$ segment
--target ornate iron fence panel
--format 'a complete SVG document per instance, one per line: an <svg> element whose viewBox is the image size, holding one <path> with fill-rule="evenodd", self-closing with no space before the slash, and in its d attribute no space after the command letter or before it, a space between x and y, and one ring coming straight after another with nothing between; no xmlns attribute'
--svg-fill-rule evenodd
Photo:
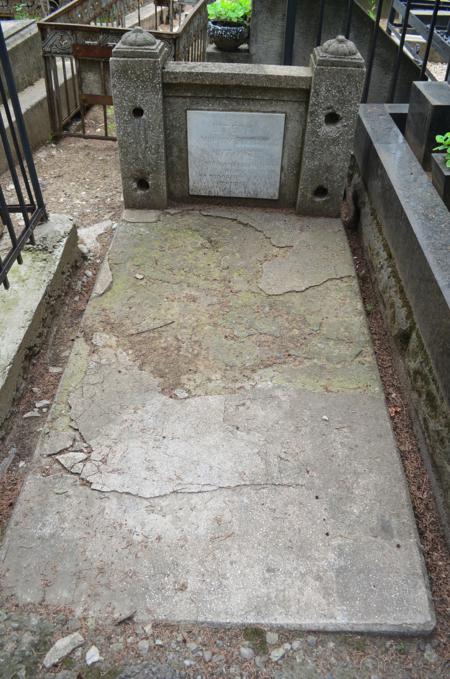
<svg viewBox="0 0 450 679"><path fill-rule="evenodd" d="M198 0L194 3L153 1L142 4L140 0L74 0L39 23L45 67L45 76L51 128L53 137L76 136L100 139L115 139L109 71L109 61L114 47L128 29L135 25L139 25L148 30L156 37L169 43L174 60L205 61L208 41L207 34L207 0ZM101 118L87 115L93 106L100 106ZM174 27L174 18L178 19L178 25Z"/></svg>

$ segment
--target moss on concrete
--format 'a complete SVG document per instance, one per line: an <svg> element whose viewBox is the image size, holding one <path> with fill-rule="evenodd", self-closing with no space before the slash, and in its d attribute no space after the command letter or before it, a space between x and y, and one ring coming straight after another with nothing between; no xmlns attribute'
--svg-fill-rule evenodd
<svg viewBox="0 0 450 679"><path fill-rule="evenodd" d="M106 293L91 302L85 325L88 340L106 320L120 346L139 366L157 378L164 394L181 387L193 395L224 393L246 385L251 385L263 377L282 385L317 390L379 390L378 378L355 279L348 275L348 251L342 250L342 261L336 253L337 269L342 268L342 277L316 284L301 292L289 291L290 268L286 267L285 294L266 294L261 286L264 265L277 259L282 283L283 267L290 245L274 245L263 229L256 229L238 220L190 211L174 215L164 214L158 223L133 226L133 240L124 233L118 234L108 258L114 283ZM331 245L336 242L336 230L310 235L318 249L323 248L325 261ZM307 247L299 258L308 256ZM307 241L303 225L302 238Z"/></svg>

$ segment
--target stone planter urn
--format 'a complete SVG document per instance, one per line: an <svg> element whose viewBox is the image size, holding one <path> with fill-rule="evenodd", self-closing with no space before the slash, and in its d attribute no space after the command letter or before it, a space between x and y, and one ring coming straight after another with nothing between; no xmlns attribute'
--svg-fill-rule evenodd
<svg viewBox="0 0 450 679"><path fill-rule="evenodd" d="M432 180L434 185L446 206L450 211L450 168L446 166L446 153L433 153L431 157L432 173Z"/></svg>
<svg viewBox="0 0 450 679"><path fill-rule="evenodd" d="M239 46L247 42L249 35L249 25L246 23L238 23L222 21L208 21L208 34L211 40L220 51L232 51L237 50Z"/></svg>

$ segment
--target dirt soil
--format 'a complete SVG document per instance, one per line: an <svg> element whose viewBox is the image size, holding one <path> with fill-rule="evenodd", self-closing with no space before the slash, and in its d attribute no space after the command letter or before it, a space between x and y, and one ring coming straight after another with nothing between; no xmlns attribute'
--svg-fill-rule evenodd
<svg viewBox="0 0 450 679"><path fill-rule="evenodd" d="M349 231L348 235L359 280L390 415L409 485L437 615L437 629L430 638L410 638L282 632L273 636L258 628L223 629L181 625L134 624L132 612L126 621L105 620L101 625L91 620L76 620L70 610L18 607L0 597L0 676L5 679L54 676L63 679L90 679L98 677L145 677L158 679L177 677L257 677L323 679L427 679L450 676L450 655L448 611L450 600L449 556L440 526L430 483L420 453L409 411L407 393L396 366L396 358L384 320L380 301L372 284L357 231ZM0 444L0 463L13 446L17 453L6 475L0 481L0 535L4 532L46 418L46 408L42 408L40 417L22 418L41 400L53 401L61 375L55 368L63 370L79 327L97 272L113 233L112 223L98 238L98 247L87 251L74 273L63 303L56 311L54 321L43 345L32 354L23 390L10 419L8 434ZM56 145L49 144L36 154L36 163L49 211L71 213L80 227L89 227L105 220L118 221L121 211L121 193L116 143L68 138ZM86 643L53 670L43 671L42 660L53 641L79 629ZM84 656L91 644L95 644L105 660L88 667Z"/></svg>

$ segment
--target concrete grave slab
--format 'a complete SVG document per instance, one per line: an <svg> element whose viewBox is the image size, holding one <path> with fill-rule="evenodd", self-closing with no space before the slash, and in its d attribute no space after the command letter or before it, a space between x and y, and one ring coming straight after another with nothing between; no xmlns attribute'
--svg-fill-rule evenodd
<svg viewBox="0 0 450 679"><path fill-rule="evenodd" d="M246 209L230 211L212 208L160 213L158 221L119 225L107 260L112 282L90 302L30 474L15 509L1 552L2 587L19 602L72 606L76 612L106 618L135 608L137 620L193 621L206 623L279 625L293 628L414 633L432 629L435 619L402 467L394 443L345 236L338 221L300 218L288 213Z"/></svg>

